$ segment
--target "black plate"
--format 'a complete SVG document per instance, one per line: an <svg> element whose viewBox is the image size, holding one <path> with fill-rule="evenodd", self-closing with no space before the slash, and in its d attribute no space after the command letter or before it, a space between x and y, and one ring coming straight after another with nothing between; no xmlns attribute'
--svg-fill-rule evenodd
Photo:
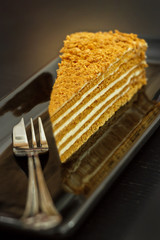
<svg viewBox="0 0 160 240"><path fill-rule="evenodd" d="M151 63L147 71L148 81L147 86L137 93L130 102L123 107L102 127L93 135L74 157L74 161L61 165L52 133L51 126L47 110L50 95L56 74L57 66L59 59L55 59L31 78L26 81L0 102L0 124L1 128L0 143L0 227L13 229L22 232L49 237L57 236L63 237L75 231L82 221L95 205L102 195L109 187L133 157L159 125L160 121L160 65ZM25 205L27 190L27 164L25 160L16 158L13 154L12 149L12 127L17 124L23 116L28 126L30 117L36 118L41 115L43 121L50 149L49 154L41 159L44 174L47 184L56 206L64 218L61 225L53 229L38 231L26 228L19 220L23 213Z"/></svg>

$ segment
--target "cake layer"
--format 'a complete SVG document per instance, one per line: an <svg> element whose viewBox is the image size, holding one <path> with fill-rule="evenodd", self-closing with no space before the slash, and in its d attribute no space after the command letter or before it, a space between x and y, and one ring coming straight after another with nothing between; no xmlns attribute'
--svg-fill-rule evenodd
<svg viewBox="0 0 160 240"><path fill-rule="evenodd" d="M84 128L84 126L89 124L90 119L94 118L98 111L99 112L100 110L100 114L105 105L109 105L108 106L113 102L115 98L119 97L120 94L127 85L131 85L131 83L130 83L132 78L140 74L143 70L136 69L138 70L132 73L124 79L122 80L123 82L123 84L121 83L118 88L118 86L115 87L115 89L110 89L110 94L107 93L106 95L99 96L99 101L94 102L94 105L92 102L92 106L91 106L89 102L88 105L92 107L87 109L81 111L78 116L77 119L71 118L71 122L69 124L65 124L65 128L57 135L55 134L56 139L58 142L58 147L59 147L64 144L67 140L68 138L72 137L80 131L81 127ZM101 90L103 91L101 92L106 92L106 88L105 91ZM94 97L92 100L94 101ZM68 130L71 129L71 131ZM125 84L124 82L125 80Z"/></svg>
<svg viewBox="0 0 160 240"><path fill-rule="evenodd" d="M69 150L71 146L72 148L76 149L77 151L79 147L78 141L79 142L78 139L80 139L80 143L82 139L81 138L85 139L85 142L93 132L90 129L94 129L94 131L98 130L99 127L102 126L105 123L102 121L101 124L99 123L98 126L96 122L98 121L99 118L102 118L102 115L104 115L105 114L105 118L104 118L106 122L113 115L114 112L112 112L110 108L113 108L115 111L114 106L116 106L116 109L118 109L120 106L118 105L117 101L119 102L119 98L121 98L130 89L132 89L132 92L134 92L137 91L137 86L141 87L145 83L145 75L143 70L138 70L129 76L127 82L115 91L112 94L108 96L108 98L106 99L98 105L97 105L95 111L93 111L90 113L90 115L86 115L86 118L83 119L83 120L78 122L77 125L75 123L73 128L73 125L71 125L70 126L68 124L66 135L63 136L63 138L61 140L59 140L55 137L57 142L57 146L58 146L59 151L62 160L63 159L63 154L65 156L67 154L67 157L69 157ZM135 87L135 91L132 89L132 84L133 84L133 86L136 84L133 82L136 81L137 75L139 79L137 86ZM123 104L125 104L132 97L130 96L130 98L126 98L126 101ZM108 111L108 116L106 116L106 111ZM89 130L90 131L90 134L87 131ZM133 83L131 84L131 79Z"/></svg>
<svg viewBox="0 0 160 240"><path fill-rule="evenodd" d="M91 135L98 130L101 125L102 127L104 123L110 118L111 118L114 113L122 106L131 99L134 94L141 88L144 83L143 84L143 81L140 83L139 81L135 86L135 88L126 87L125 91L123 92L121 96L116 99L114 103L113 101L109 106L109 109L107 105L107 110L105 110L99 118L101 118L101 120L97 119L98 117L96 118L96 122L93 123L91 122L92 125L87 127L89 127L89 129L86 128L82 133L76 136L80 138L78 138L75 142L75 139L72 139L69 144L64 147L63 149L59 150L60 157L62 162L64 162L75 152L79 149L82 144L86 142ZM145 81L145 77L144 79L141 78L141 80L143 80Z"/></svg>
<svg viewBox="0 0 160 240"><path fill-rule="evenodd" d="M125 65L120 72L116 71L116 73L111 75L110 78L106 79L106 78L101 81L95 88L95 86L90 89L82 95L81 99L74 103L67 111L62 113L62 115L56 120L58 121L53 121L54 132L55 136L66 126L72 121L76 122L75 118L80 114L87 108L88 108L89 106L91 111L94 106L94 104L98 104L98 99L104 95L104 97L106 97L112 92L119 87L119 84L123 84L125 80L125 76L132 72L137 68L144 68L146 62L142 62L141 65L128 64L127 68L127 70ZM92 108L91 109L91 104L93 104ZM78 121L82 120L78 118Z"/></svg>

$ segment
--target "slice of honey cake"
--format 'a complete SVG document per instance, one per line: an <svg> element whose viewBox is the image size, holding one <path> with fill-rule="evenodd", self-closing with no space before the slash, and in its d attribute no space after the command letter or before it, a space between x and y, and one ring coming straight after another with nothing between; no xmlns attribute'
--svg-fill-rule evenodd
<svg viewBox="0 0 160 240"><path fill-rule="evenodd" d="M57 78L53 87L49 107L49 113L53 128L54 135L59 153L61 162L64 162L84 144L92 134L96 131L122 106L129 101L132 97L146 82L145 68L147 67L146 60L146 54L147 44L143 39L139 39L136 34L128 34L117 31L111 32L96 32L98 33L83 32L75 33L68 36L64 42L64 46L61 50L61 62L57 71Z"/></svg>

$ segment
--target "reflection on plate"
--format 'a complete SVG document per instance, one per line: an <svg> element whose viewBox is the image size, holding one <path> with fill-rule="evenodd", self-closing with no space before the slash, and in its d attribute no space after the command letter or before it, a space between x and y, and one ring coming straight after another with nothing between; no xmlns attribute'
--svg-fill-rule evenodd
<svg viewBox="0 0 160 240"><path fill-rule="evenodd" d="M1 153L0 160L0 227L4 226L17 229L20 231L33 231L24 227L19 220L24 210L27 191L27 161L15 158L12 151L12 128L20 119L23 116L28 125L30 117L36 118L41 115L50 149L49 155L42 157L41 161L46 181L52 197L58 209L61 213L63 217L63 221L61 225L55 229L52 229L43 233L47 237L57 234L64 236L71 231L75 230L80 221L86 216L99 198L117 177L124 168L131 160L138 150L159 125L160 119L160 105L159 101L160 91L160 65L150 65L147 72L149 80L147 86L137 93L132 100L119 110L104 126L100 128L74 156L74 161L61 165L52 133L51 126L47 110L50 94L56 73L57 64L58 60L55 60L30 79L28 80L0 102L0 125L3 126L0 138L0 149ZM36 234L42 234L38 230Z"/></svg>
<svg viewBox="0 0 160 240"><path fill-rule="evenodd" d="M144 89L137 93L132 100L118 111L111 119L92 136L78 153L74 157L74 161L64 164L63 167L64 186L69 190L74 193L81 193L87 196L91 194L98 186L111 172L122 160L128 152L136 143L146 130L152 123L156 119L160 112L160 104L155 104L147 98L145 94Z"/></svg>

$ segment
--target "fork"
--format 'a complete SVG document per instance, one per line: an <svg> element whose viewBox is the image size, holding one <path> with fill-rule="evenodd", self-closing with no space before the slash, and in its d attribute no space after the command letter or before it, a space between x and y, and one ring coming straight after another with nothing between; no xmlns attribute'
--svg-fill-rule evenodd
<svg viewBox="0 0 160 240"><path fill-rule="evenodd" d="M53 202L46 184L43 174L39 158L39 154L47 152L49 149L42 123L40 116L38 120L40 140L40 145L38 148L36 140L34 127L32 117L30 120L31 125L32 143L31 148L29 145L25 127L24 121L23 117L18 124L14 126L13 131L13 151L16 156L22 156L20 157L27 156L28 158L28 188L27 199L24 212L21 218L22 222L26 224L25 225L35 229L46 229L57 226L61 222L62 218L55 206Z"/></svg>

